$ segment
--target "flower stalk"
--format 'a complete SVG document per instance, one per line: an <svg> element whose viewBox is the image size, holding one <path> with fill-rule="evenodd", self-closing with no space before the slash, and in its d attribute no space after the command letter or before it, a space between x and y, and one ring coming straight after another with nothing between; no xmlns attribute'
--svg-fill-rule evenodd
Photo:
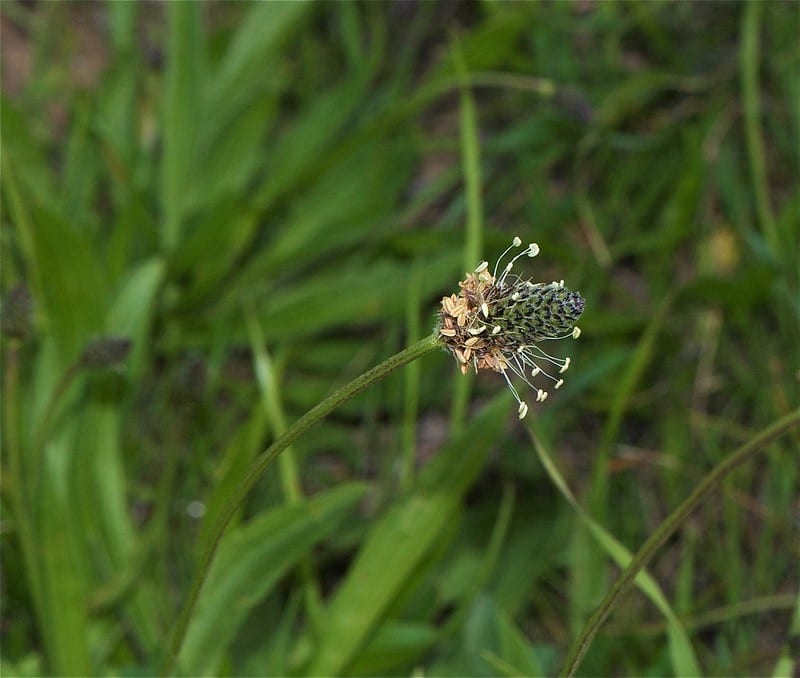
<svg viewBox="0 0 800 678"><path fill-rule="evenodd" d="M180 653L192 614L226 528L249 492L273 461L301 435L340 405L400 367L443 345L456 357L463 374L472 365L474 369L491 369L502 374L519 405L520 420L527 414L527 405L520 397L506 372L511 371L534 389L529 379L540 374L552 381L556 390L563 384L563 379L550 373L556 370L559 376L569 368L570 358L558 358L549 354L538 345L544 341L578 337L581 331L575 324L583 311L584 301L579 293L568 290L562 281L549 283L534 283L511 273L515 262L523 256L535 257L540 249L534 242L510 260L498 275L498 268L503 257L512 249L521 245L520 238L514 238L512 245L501 255L492 273L488 274L488 262L483 262L459 284L462 292L443 298L436 331L345 385L305 414L258 456L222 510L207 542L202 548L201 556L162 667L162 675L172 674ZM538 388L536 401L544 401L548 391Z"/></svg>
<svg viewBox="0 0 800 678"><path fill-rule="evenodd" d="M435 335L430 335L386 360L339 389L310 410L292 425L255 459L247 473L222 510L203 550L184 605L174 630L167 655L162 664L161 674L165 676L172 675L185 638L191 616L197 603L200 591L208 575L213 559L228 525L249 492L276 458L306 431L343 403L366 389L386 376L394 370L414 360L439 347L440 343Z"/></svg>

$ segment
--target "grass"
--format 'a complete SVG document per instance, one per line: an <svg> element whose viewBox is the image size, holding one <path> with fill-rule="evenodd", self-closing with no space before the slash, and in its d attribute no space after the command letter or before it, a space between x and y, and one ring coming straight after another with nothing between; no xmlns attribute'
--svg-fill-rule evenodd
<svg viewBox="0 0 800 678"><path fill-rule="evenodd" d="M798 639L798 434L800 306L797 7L781 3L511 3L26 4L2 3L2 385L2 672L6 675L157 675L183 612L188 627L175 670L186 675L551 675L575 670L578 675L793 675ZM375 383L295 439L268 469L260 453L295 430L291 424L337 389L429 333L438 302L480 258L494 260L515 234L542 247L526 272L541 280L563 279L587 299L580 341L567 345L573 362L566 385L519 422L499 374L464 379L446 353L434 352ZM131 340L125 359L89 366L85 347L114 336ZM31 292L33 315L14 324L19 282ZM230 520L206 578L201 564ZM195 608L186 608L194 582L204 583Z"/></svg>

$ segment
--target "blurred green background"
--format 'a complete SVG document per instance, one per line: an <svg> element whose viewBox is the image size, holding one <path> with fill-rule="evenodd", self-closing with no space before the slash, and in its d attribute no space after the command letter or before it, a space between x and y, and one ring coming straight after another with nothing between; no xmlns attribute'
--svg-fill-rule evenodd
<svg viewBox="0 0 800 678"><path fill-rule="evenodd" d="M543 248L524 273L545 281L562 279L586 298L582 338L553 346L573 359L566 385L520 422L499 374L462 378L447 353L428 354L351 401L301 439L269 469L226 535L179 655L183 675L536 675L557 673L570 645L618 572L614 545L635 551L712 467L798 403L800 41L797 3L450 2L431 3L2 3L2 290L3 296L2 675L149 675L157 672L202 548L223 505L255 456L294 420L337 387L432 330L438 302L482 257L493 261L515 234ZM649 565L652 587L627 593L593 642L580 675L781 675L799 653L800 474L796 431L726 481Z"/></svg>

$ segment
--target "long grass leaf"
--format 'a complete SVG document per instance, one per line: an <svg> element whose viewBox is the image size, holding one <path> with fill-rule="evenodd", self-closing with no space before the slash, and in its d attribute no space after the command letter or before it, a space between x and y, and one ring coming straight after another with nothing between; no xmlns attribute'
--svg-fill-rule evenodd
<svg viewBox="0 0 800 678"><path fill-rule="evenodd" d="M467 210L463 265L466 272L479 264L483 243L483 215L479 133L475 100L468 84L467 69L459 44L455 41L452 47L452 57L460 83L459 114L461 161L465 187ZM457 375L451 412L451 429L457 432L463 424L472 386L473 377L471 372L466 375Z"/></svg>
<svg viewBox="0 0 800 678"><path fill-rule="evenodd" d="M161 235L161 243L163 251L170 252L176 248L181 238L181 223L187 206L186 195L192 184L196 163L195 151L199 135L199 129L203 116L203 77L204 37L201 21L202 4L190 2L177 2L166 5L169 33L163 115L163 143L161 197L163 220Z"/></svg>
<svg viewBox="0 0 800 678"><path fill-rule="evenodd" d="M636 584L662 613L667 621L671 659L676 675L702 675L701 671L690 640L683 626L664 595L655 579L646 571L641 571L636 578ZM573 508L581 521L588 529L602 549L621 568L627 567L632 559L631 553L612 535L586 512L572 493L544 445L536 435L532 434L535 449L542 464L555 486Z"/></svg>
<svg viewBox="0 0 800 678"><path fill-rule="evenodd" d="M572 646L560 674L567 676L573 675L597 631L616 605L619 598L630 586L657 551L678 528L683 525L697 506L713 492L729 474L761 451L769 448L767 444L794 427L800 425L800 408L776 421L751 439L714 467L701 481L684 501L665 519L640 548L613 585Z"/></svg>
<svg viewBox="0 0 800 678"><path fill-rule="evenodd" d="M413 492L397 504L373 526L346 578L336 593L327 611L325 629L315 657L307 671L310 675L336 675L346 672L361 648L378 628L389 607L425 559L457 512L463 494L480 471L491 443L495 440L507 413L507 399L503 396L472 420L461 435L454 438L423 471Z"/></svg>
<svg viewBox="0 0 800 678"><path fill-rule="evenodd" d="M229 534L221 543L217 557L202 591L179 657L181 669L191 675L216 675L219 671L219 660L250 609L265 597L287 571L304 556L314 544L334 531L363 496L366 486L350 484L336 488L300 504L279 507L253 519Z"/></svg>

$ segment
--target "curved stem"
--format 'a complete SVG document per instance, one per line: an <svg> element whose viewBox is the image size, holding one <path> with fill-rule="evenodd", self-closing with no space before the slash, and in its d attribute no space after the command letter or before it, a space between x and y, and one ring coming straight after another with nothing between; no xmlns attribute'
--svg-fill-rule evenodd
<svg viewBox="0 0 800 678"><path fill-rule="evenodd" d="M573 676L596 633L613 609L618 598L629 589L636 576L666 541L685 521L697 505L710 494L724 478L762 449L769 442L800 422L800 408L775 422L738 449L708 473L684 502L663 522L641 547L626 569L622 572L597 609L587 622L577 640L573 643L560 674L562 676Z"/></svg>
<svg viewBox="0 0 800 678"><path fill-rule="evenodd" d="M174 631L167 656L162 664L161 675L171 675L184 640L190 619L224 532L237 510L241 506L249 492L272 462L288 447L307 430L339 406L398 368L420 357L438 347L438 341L435 335L431 335L401 351L339 389L306 413L290 427L256 458L242 481L233 493L222 510L209 539L203 550L183 608Z"/></svg>

